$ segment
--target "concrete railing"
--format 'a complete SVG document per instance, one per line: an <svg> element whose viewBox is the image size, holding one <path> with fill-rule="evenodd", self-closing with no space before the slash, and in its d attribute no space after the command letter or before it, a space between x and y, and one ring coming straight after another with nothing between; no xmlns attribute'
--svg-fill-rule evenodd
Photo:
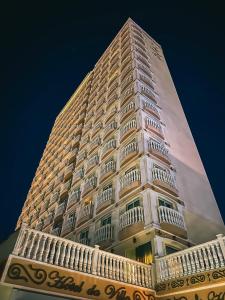
<svg viewBox="0 0 225 300"><path fill-rule="evenodd" d="M158 210L159 212L159 219L160 223L165 223L172 224L179 227L183 229L185 229L184 219L182 214L179 212L173 209L163 206L159 206Z"/></svg>
<svg viewBox="0 0 225 300"><path fill-rule="evenodd" d="M157 282L164 281L173 278L177 278L202 272L219 268L224 267L225 263L225 237L222 235L217 235L217 239L212 241L189 248L161 258L156 259L156 268Z"/></svg>
<svg viewBox="0 0 225 300"><path fill-rule="evenodd" d="M120 137L122 138L130 129L137 128L137 124L136 119L133 119L128 122L122 127L121 126L120 133Z"/></svg>
<svg viewBox="0 0 225 300"><path fill-rule="evenodd" d="M173 188L176 189L175 180L173 176L169 173L161 169L154 167L152 170L152 175L153 181L156 180L162 181L163 182L167 184Z"/></svg>
<svg viewBox="0 0 225 300"><path fill-rule="evenodd" d="M113 139L111 139L104 144L102 151L102 155L104 155L109 149L113 149L116 148L116 141L113 137Z"/></svg>
<svg viewBox="0 0 225 300"><path fill-rule="evenodd" d="M121 149L120 158L122 160L131 153L133 152L137 152L138 150L138 145L136 141L133 141Z"/></svg>
<svg viewBox="0 0 225 300"><path fill-rule="evenodd" d="M113 238L113 228L112 224L109 224L102 226L96 230L95 235L95 241L97 244L103 242L103 241L112 240Z"/></svg>
<svg viewBox="0 0 225 300"><path fill-rule="evenodd" d="M120 178L120 185L121 189L122 189L136 181L140 181L141 179L141 174L139 170L138 169L134 169L136 170L133 170L126 174Z"/></svg>
<svg viewBox="0 0 225 300"><path fill-rule="evenodd" d="M120 256L100 250L98 246L94 248L78 243L58 237L28 228L26 226L22 226L12 254L25 258L66 268L94 275L127 283L142 286L148 288L152 288L152 267L148 265Z"/></svg>
<svg viewBox="0 0 225 300"><path fill-rule="evenodd" d="M121 215L120 217L120 221L119 226L120 224L120 230L121 230L126 227L130 225L131 225L145 221L144 220L144 216L143 207L139 206L128 210Z"/></svg>
<svg viewBox="0 0 225 300"><path fill-rule="evenodd" d="M148 148L150 152L151 150L154 151L158 152L162 155L166 157L168 159L169 159L168 155L168 151L164 146L164 145L160 143L155 141L152 139L151 138L148 142Z"/></svg>
<svg viewBox="0 0 225 300"><path fill-rule="evenodd" d="M96 203L97 207L103 203L109 201L111 201L113 198L113 189L111 188L109 188L103 191L98 195L96 199Z"/></svg>

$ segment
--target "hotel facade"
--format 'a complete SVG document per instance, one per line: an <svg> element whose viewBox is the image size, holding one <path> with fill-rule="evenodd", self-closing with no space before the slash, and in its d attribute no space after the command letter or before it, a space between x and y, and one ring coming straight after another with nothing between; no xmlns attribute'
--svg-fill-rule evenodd
<svg viewBox="0 0 225 300"><path fill-rule="evenodd" d="M88 276L82 282L95 282L103 279L115 284L122 282L128 286L127 295L131 299L148 299L158 298L173 299L185 291L185 285L176 287L177 291L171 290L171 280L179 281L190 276L199 276L206 272L212 272L224 266L225 250L224 225L216 202L177 94L160 45L132 20L128 19L99 60L92 71L86 76L56 119L39 165L17 224L16 239L11 255L3 269L2 284L11 289L21 277L22 272L28 277L29 262L43 264L46 268L53 267L64 272L77 272L76 276ZM56 296L80 299L127 299L118 297L105 288L101 295L88 293L84 296L81 285L79 294L79 283L71 288L63 288L64 294L49 290L27 286L20 283L8 299L16 299L16 293L25 299L29 299L31 292L33 298L38 293L38 299ZM18 258L25 260L17 276L9 268L18 263ZM225 291L224 282L214 283L215 287ZM134 298L134 287L142 288L138 291L140 298ZM186 287L191 293L195 293L195 287ZM210 285L200 280L198 284L203 283L206 288ZM202 292L202 286L197 286ZM99 283L100 287L105 283ZM187 295L187 299L193 299Z"/></svg>

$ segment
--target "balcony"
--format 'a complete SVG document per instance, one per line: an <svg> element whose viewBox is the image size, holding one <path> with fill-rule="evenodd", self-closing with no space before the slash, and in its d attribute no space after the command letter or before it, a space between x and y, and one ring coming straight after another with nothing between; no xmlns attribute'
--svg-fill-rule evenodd
<svg viewBox="0 0 225 300"><path fill-rule="evenodd" d="M89 246L90 244L90 239L88 238L81 238L80 240L79 238L79 243L83 244L84 245Z"/></svg>
<svg viewBox="0 0 225 300"><path fill-rule="evenodd" d="M175 184L175 180L174 178L169 172L156 167L153 167L152 172L152 181L154 185L158 186L163 189L175 196L178 196L178 191Z"/></svg>
<svg viewBox="0 0 225 300"><path fill-rule="evenodd" d="M60 236L61 232L61 227L56 227L51 230L51 234L56 236Z"/></svg>
<svg viewBox="0 0 225 300"><path fill-rule="evenodd" d="M37 230L41 231L44 225L44 223L45 222L41 221L38 223L37 224L35 228Z"/></svg>
<svg viewBox="0 0 225 300"><path fill-rule="evenodd" d="M65 211L66 206L66 202L64 201L63 203L59 204L59 205L56 210L55 215L55 219L58 218L62 217Z"/></svg>
<svg viewBox="0 0 225 300"><path fill-rule="evenodd" d="M88 178L84 185L82 196L84 197L85 196L94 189L96 188L97 184L97 177L95 176L91 176L93 177Z"/></svg>
<svg viewBox="0 0 225 300"><path fill-rule="evenodd" d="M74 173L73 180L73 184L74 184L84 177L84 168L79 169L77 172Z"/></svg>
<svg viewBox="0 0 225 300"><path fill-rule="evenodd" d="M90 203L86 205L82 207L81 207L78 215L77 226L79 226L85 222L91 219L92 217L92 203Z"/></svg>
<svg viewBox="0 0 225 300"><path fill-rule="evenodd" d="M141 185L141 174L140 170L136 169L130 171L120 178L120 194L119 192L120 198L127 194Z"/></svg>
<svg viewBox="0 0 225 300"><path fill-rule="evenodd" d="M131 62L130 64L126 66L126 69L125 67L121 73L121 81L125 80L124 79L127 75L132 69L133 67Z"/></svg>
<svg viewBox="0 0 225 300"><path fill-rule="evenodd" d="M145 74L151 78L152 78L152 75L150 67L146 67L145 65L139 63L138 65L138 69L145 73Z"/></svg>
<svg viewBox="0 0 225 300"><path fill-rule="evenodd" d="M55 192L52 196L50 202L50 204L52 204L58 201L59 197L59 192Z"/></svg>
<svg viewBox="0 0 225 300"><path fill-rule="evenodd" d="M71 217L72 218L69 218L65 221L64 221L61 233L61 236L65 236L65 235L70 233L74 228L75 222L75 218Z"/></svg>
<svg viewBox="0 0 225 300"><path fill-rule="evenodd" d="M50 213L46 218L44 221L43 229L44 228L45 228L51 224L53 220L54 216L54 213Z"/></svg>
<svg viewBox="0 0 225 300"><path fill-rule="evenodd" d="M73 149L69 154L69 158L68 156L69 162L70 162L74 161L76 157L78 152L78 148Z"/></svg>
<svg viewBox="0 0 225 300"><path fill-rule="evenodd" d="M67 194L71 186L71 179L69 180L63 184L63 185L60 192L60 196Z"/></svg>
<svg viewBox="0 0 225 300"><path fill-rule="evenodd" d="M153 90L151 88L147 88L147 87L143 85L139 85L139 89L142 94L148 98L156 103L157 103L156 98L156 97Z"/></svg>
<svg viewBox="0 0 225 300"><path fill-rule="evenodd" d="M81 192L80 193L80 188L76 188L78 189L75 189L69 197L67 206L67 210L69 208L75 204L80 200L80 196Z"/></svg>
<svg viewBox="0 0 225 300"><path fill-rule="evenodd" d="M179 212L173 209L163 206L159 206L158 210L159 216L159 220L161 228L167 231L171 232L176 235L186 238L187 236L183 215Z"/></svg>
<svg viewBox="0 0 225 300"><path fill-rule="evenodd" d="M115 172L116 168L116 162L112 160L103 165L103 167L101 169L100 178L100 182L102 182L111 175Z"/></svg>
<svg viewBox="0 0 225 300"><path fill-rule="evenodd" d="M126 138L136 131L137 127L137 123L136 119L132 119L123 126L121 127L120 132L120 142L124 141Z"/></svg>
<svg viewBox="0 0 225 300"><path fill-rule="evenodd" d="M107 109L109 109L111 105L115 103L118 99L118 95L117 92L114 92L112 95L108 96L107 107Z"/></svg>
<svg viewBox="0 0 225 300"><path fill-rule="evenodd" d="M113 131L114 133L114 131L117 127L117 122L114 120L108 124L105 128L104 130L104 134L103 139L106 139Z"/></svg>
<svg viewBox="0 0 225 300"><path fill-rule="evenodd" d="M143 100L143 106L144 110L148 112L157 118L160 119L160 116L158 110L155 105L154 102L149 101L145 100L144 102Z"/></svg>
<svg viewBox="0 0 225 300"><path fill-rule="evenodd" d="M102 151L102 158L101 156L102 160L104 158L116 148L116 140L113 138L111 139L104 144Z"/></svg>
<svg viewBox="0 0 225 300"><path fill-rule="evenodd" d="M134 235L139 232L143 230L144 230L144 214L143 207L139 206L128 210L121 215L120 218L120 222L119 224L120 228L119 235L119 239L122 240L130 236Z"/></svg>
<svg viewBox="0 0 225 300"><path fill-rule="evenodd" d="M102 226L95 231L95 242L96 244L101 246L102 247L106 247L112 244L113 240L113 229L114 229L112 224L108 224L103 226Z"/></svg>
<svg viewBox="0 0 225 300"><path fill-rule="evenodd" d="M121 105L123 105L128 99L134 95L134 86L132 85L128 87L121 95Z"/></svg>
<svg viewBox="0 0 225 300"><path fill-rule="evenodd" d="M120 121L121 123L129 116L135 111L135 103L134 101L130 101L132 102L128 102L130 103L128 104L123 108L121 110L120 117Z"/></svg>
<svg viewBox="0 0 225 300"><path fill-rule="evenodd" d="M86 173L86 175L88 171L89 173L94 167L98 165L99 161L99 156L97 155L95 155L88 160Z"/></svg>
<svg viewBox="0 0 225 300"><path fill-rule="evenodd" d="M101 146L101 140L100 136L97 136L94 140L89 143L91 144L90 147L88 154L91 154L100 144Z"/></svg>
<svg viewBox="0 0 225 300"><path fill-rule="evenodd" d="M170 164L170 160L169 156L168 151L165 147L164 144L158 142L152 139L151 138L148 142L148 151L153 155L165 162Z"/></svg>
<svg viewBox="0 0 225 300"><path fill-rule="evenodd" d="M135 139L134 141L131 142L121 149L120 158L120 166L124 165L124 164L132 159L138 152L138 144Z"/></svg>
<svg viewBox="0 0 225 300"><path fill-rule="evenodd" d="M66 180L70 177L72 176L74 168L74 164L70 164L70 165L66 167L64 175L64 180Z"/></svg>
<svg viewBox="0 0 225 300"><path fill-rule="evenodd" d="M132 73L128 73L130 74L126 76L123 80L121 86L121 93L126 89L129 84L131 84L131 83L133 80L133 73L131 72Z"/></svg>
<svg viewBox="0 0 225 300"><path fill-rule="evenodd" d="M157 135L161 138L164 139L161 125L159 122L150 117L146 117L145 122L145 126L147 130L151 131Z"/></svg>
<svg viewBox="0 0 225 300"><path fill-rule="evenodd" d="M112 204L113 200L113 189L111 188L107 188L109 189L104 190L97 196L96 201L96 213L98 213L103 210L107 207Z"/></svg>
<svg viewBox="0 0 225 300"><path fill-rule="evenodd" d="M84 161L82 160L85 160L87 156L87 152L85 151L82 152L78 154L80 155L77 155L76 162L76 167Z"/></svg>

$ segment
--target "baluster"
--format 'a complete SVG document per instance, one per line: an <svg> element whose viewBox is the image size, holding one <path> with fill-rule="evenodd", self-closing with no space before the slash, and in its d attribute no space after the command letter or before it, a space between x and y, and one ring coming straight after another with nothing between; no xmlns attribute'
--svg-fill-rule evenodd
<svg viewBox="0 0 225 300"><path fill-rule="evenodd" d="M210 247L209 245L206 245L206 248L208 255L210 266L211 269L214 269L215 266L214 265L213 258L211 254Z"/></svg>
<svg viewBox="0 0 225 300"><path fill-rule="evenodd" d="M189 258L189 253L187 253L185 254L187 265L188 273L190 276L191 272L191 266Z"/></svg>
<svg viewBox="0 0 225 300"><path fill-rule="evenodd" d="M60 266L64 266L64 262L66 249L67 244L64 242L62 244L62 250L60 260Z"/></svg>
<svg viewBox="0 0 225 300"><path fill-rule="evenodd" d="M217 242L216 245L217 252L219 260L219 267L223 267L224 265L224 261L222 253L219 242Z"/></svg>
<svg viewBox="0 0 225 300"><path fill-rule="evenodd" d="M116 261L113 257L113 261L111 262L113 262L112 269L113 279L116 279Z"/></svg>
<svg viewBox="0 0 225 300"><path fill-rule="evenodd" d="M31 236L30 244L28 248L28 252L27 253L26 258L30 258L31 257L31 253L33 249L34 250L33 248L35 240L37 233L32 233L31 231L30 238Z"/></svg>
<svg viewBox="0 0 225 300"><path fill-rule="evenodd" d="M65 263L65 267L68 268L69 268L69 262L70 258L71 250L72 245L70 244L67 245L67 250Z"/></svg>
<svg viewBox="0 0 225 300"><path fill-rule="evenodd" d="M101 273L101 267L102 253L99 252L98 256L97 265L97 275L99 275L100 277Z"/></svg>
<svg viewBox="0 0 225 300"><path fill-rule="evenodd" d="M141 266L141 284L142 286L146 286L145 281L145 275L144 271L145 271L143 266Z"/></svg>
<svg viewBox="0 0 225 300"><path fill-rule="evenodd" d="M76 249L75 260L75 264L74 269L77 270L78 270L79 267L78 262L79 264L80 252L81 247L79 246L77 246Z"/></svg>
<svg viewBox="0 0 225 300"><path fill-rule="evenodd" d="M73 269L74 265L75 255L76 246L74 245L72 245L72 249L71 253L70 258L69 268L72 269Z"/></svg>
<svg viewBox="0 0 225 300"><path fill-rule="evenodd" d="M53 264L53 260L55 253L56 246L57 240L55 239L53 240L52 249L50 250L50 254L49 263L52 264Z"/></svg>
<svg viewBox="0 0 225 300"><path fill-rule="evenodd" d="M83 247L81 247L80 252L79 267L79 271L83 271L83 266L84 258L84 254L85 248Z"/></svg>
<svg viewBox="0 0 225 300"><path fill-rule="evenodd" d="M215 244L211 244L211 246L213 257L215 264L216 268L220 267L219 266L219 262L215 248L216 248L216 245Z"/></svg>
<svg viewBox="0 0 225 300"><path fill-rule="evenodd" d="M43 260L46 264L48 261L48 257L50 249L51 241L52 243L52 238L48 237L47 241L47 245L45 250L44 251L44 255Z"/></svg>
<svg viewBox="0 0 225 300"><path fill-rule="evenodd" d="M205 266L204 263L201 249L199 249L201 248L197 249L198 257L199 257L200 269L201 272L205 270Z"/></svg>
<svg viewBox="0 0 225 300"><path fill-rule="evenodd" d="M208 255L207 257L205 246L202 250L203 252L203 256L206 268L205 269L205 270L209 270L209 264Z"/></svg>
<svg viewBox="0 0 225 300"><path fill-rule="evenodd" d="M194 262L193 254L191 251L190 253L191 265L192 269L192 273L195 273L196 271L195 260Z"/></svg>
<svg viewBox="0 0 225 300"><path fill-rule="evenodd" d="M34 247L34 252L32 258L32 259L36 259L37 258L37 254L39 249L39 245L41 240L41 238L40 234L35 235L37 236L36 245ZM32 244L32 246L31 249L33 246Z"/></svg>
<svg viewBox="0 0 225 300"><path fill-rule="evenodd" d="M60 252L61 250L62 241L58 241L57 245L57 249L56 253L55 262L54 264L58 265L59 263Z"/></svg>
<svg viewBox="0 0 225 300"><path fill-rule="evenodd" d="M197 272L201 271L200 270L200 266L198 257L197 252L196 250L193 251L194 255L194 258L197 269Z"/></svg>
<svg viewBox="0 0 225 300"><path fill-rule="evenodd" d="M112 269L112 259L113 258L109 257L109 278L113 279L112 278L113 276Z"/></svg>
<svg viewBox="0 0 225 300"><path fill-rule="evenodd" d="M22 246L21 253L19 253L19 257L20 256L24 257L25 255L26 250L29 238L30 238L31 233L27 230L26 229L26 234L25 239Z"/></svg>
<svg viewBox="0 0 225 300"><path fill-rule="evenodd" d="M48 238L44 235L43 234L41 241L42 239L42 243L40 251L38 256L38 260L41 261L42 259L43 254L45 247L46 238Z"/></svg>

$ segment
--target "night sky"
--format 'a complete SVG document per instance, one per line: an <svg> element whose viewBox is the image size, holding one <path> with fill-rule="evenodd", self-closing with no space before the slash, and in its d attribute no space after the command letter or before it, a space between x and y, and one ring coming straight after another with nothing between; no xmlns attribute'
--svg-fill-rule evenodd
<svg viewBox="0 0 225 300"><path fill-rule="evenodd" d="M225 135L225 18L222 1L150 1L120 1L113 1L106 8L106 2L69 0L65 1L5 1L9 5L1 8L1 72L1 137L1 166L0 171L1 183L0 240L6 238L9 233L13 231L52 127L55 118L86 74L90 70L125 22L129 16L161 44L179 96L222 214L225 221L225 195L224 191L225 155L224 141Z"/></svg>

